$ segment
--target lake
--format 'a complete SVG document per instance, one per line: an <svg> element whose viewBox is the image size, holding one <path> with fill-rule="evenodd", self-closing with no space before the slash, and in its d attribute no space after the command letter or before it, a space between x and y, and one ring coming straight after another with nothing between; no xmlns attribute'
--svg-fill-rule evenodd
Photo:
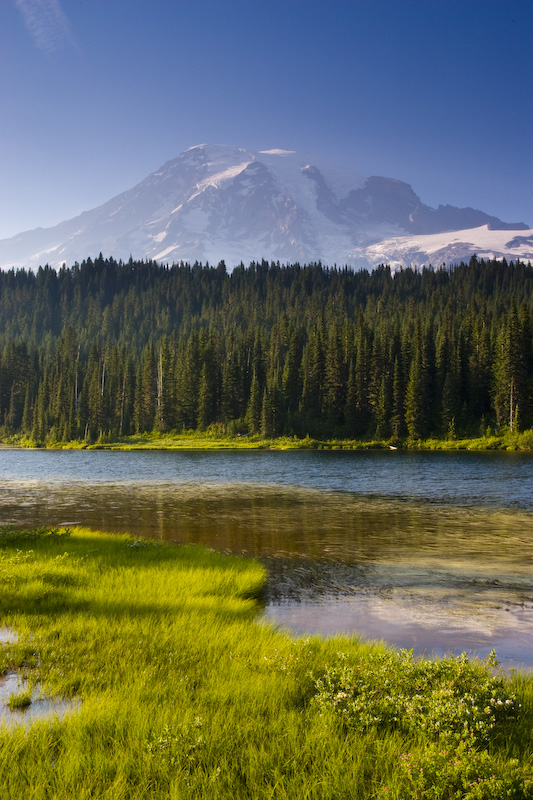
<svg viewBox="0 0 533 800"><path fill-rule="evenodd" d="M487 452L323 451L54 451L1 448L0 453L0 523L21 526L73 524L185 543L197 543L223 551L260 557L270 572L265 594L265 618L298 634L354 633L431 654L467 652L484 656L494 647L503 665L533 667L533 458L532 454Z"/></svg>

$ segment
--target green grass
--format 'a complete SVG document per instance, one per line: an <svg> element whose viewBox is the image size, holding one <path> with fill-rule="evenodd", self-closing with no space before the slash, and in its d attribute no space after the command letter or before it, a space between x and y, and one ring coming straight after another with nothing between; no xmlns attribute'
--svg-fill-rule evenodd
<svg viewBox="0 0 533 800"><path fill-rule="evenodd" d="M229 800L359 798L533 798L533 678L527 675L501 676L490 666L462 659L422 660L353 638L294 639L261 623L259 599L265 575L258 562L225 556L199 548L161 544L81 529L20 531L0 529L0 625L17 631L17 642L0 646L0 673L15 670L50 696L77 698L77 708L62 719L36 719L29 728L0 726L0 797L41 799L225 798Z"/></svg>
<svg viewBox="0 0 533 800"><path fill-rule="evenodd" d="M115 438L103 435L94 443L78 440L68 442L48 441L46 447L59 449L170 450L186 449L191 450L280 450L294 449L362 450L395 448L413 450L484 450L533 451L533 429L514 434L507 429L499 433L470 438L388 439L315 439L308 436L303 438L284 436L273 438L265 438L259 435L232 435L224 433L222 426L214 426L206 431L162 434L155 432ZM37 445L29 439L18 436L11 436L2 443L33 447Z"/></svg>
<svg viewBox="0 0 533 800"><path fill-rule="evenodd" d="M22 710L26 709L31 705L32 701L32 694L30 690L25 690L20 692L12 694L9 698L7 702L8 707L12 710Z"/></svg>

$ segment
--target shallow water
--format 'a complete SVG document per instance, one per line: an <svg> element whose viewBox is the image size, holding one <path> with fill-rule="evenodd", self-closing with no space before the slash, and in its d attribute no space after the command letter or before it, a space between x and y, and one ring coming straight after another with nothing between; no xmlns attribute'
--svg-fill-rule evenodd
<svg viewBox="0 0 533 800"><path fill-rule="evenodd" d="M513 453L434 453L317 451L231 452L136 452L0 450L0 524L33 525L74 523L181 542L194 542L228 552L260 556L269 568L265 616L298 633L355 632L423 652L474 652L483 656L494 647L502 663L533 666L533 456Z"/></svg>
<svg viewBox="0 0 533 800"><path fill-rule="evenodd" d="M15 632L11 629L6 627L0 627L0 645L5 644L13 643L17 640L17 636Z"/></svg>
<svg viewBox="0 0 533 800"><path fill-rule="evenodd" d="M14 727L19 725L28 726L37 719L48 719L53 717L62 718L69 712L77 710L80 705L79 701L57 698L48 698L41 695L39 685L32 690L32 702L26 709L11 709L8 705L9 698L14 694L25 692L28 688L28 684L19 674L11 672L0 678L0 726Z"/></svg>
<svg viewBox="0 0 533 800"><path fill-rule="evenodd" d="M80 706L79 701L62 698L43 697L39 686L33 686L31 694L31 703L26 709L11 709L8 704L10 697L14 694L25 692L29 689L29 683L18 673L12 671L0 676L0 725L11 727L20 725L27 726L36 719L47 719L53 717L61 718L70 711L75 710ZM0 646L16 642L18 637L15 631L6 627L0 627Z"/></svg>

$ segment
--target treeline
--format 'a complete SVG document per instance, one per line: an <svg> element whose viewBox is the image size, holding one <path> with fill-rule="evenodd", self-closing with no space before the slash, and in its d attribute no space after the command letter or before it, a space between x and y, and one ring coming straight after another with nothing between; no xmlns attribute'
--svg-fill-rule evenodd
<svg viewBox="0 0 533 800"><path fill-rule="evenodd" d="M319 264L285 266L266 262L241 265L228 275L223 261L217 267L183 264L162 267L152 262L118 262L100 257L57 272L47 267L31 272L22 270L0 273L0 436L22 435L38 443L123 436L138 432L203 430L215 425L230 433L359 438L388 438L475 435L508 427L515 432L533 426L533 267L520 262L471 260L452 269L405 269L394 274L386 266L371 272L324 268Z"/></svg>

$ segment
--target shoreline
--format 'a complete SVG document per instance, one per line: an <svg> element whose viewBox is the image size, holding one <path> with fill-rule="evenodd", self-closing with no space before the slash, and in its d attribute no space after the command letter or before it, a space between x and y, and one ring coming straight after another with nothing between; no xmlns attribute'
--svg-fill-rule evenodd
<svg viewBox="0 0 533 800"><path fill-rule="evenodd" d="M14 725L0 727L2 788L6 797L22 797L30 783L49 797L112 796L117 800L140 798L197 797L239 800L272 797L273 780L280 800L303 796L316 800L338 797L446 797L452 787L459 798L531 797L533 678L524 673L503 674L492 653L484 662L462 656L430 660L355 637L293 637L258 620L258 599L265 577L264 568L254 560L220 554L194 546L178 546L80 528L0 530L0 566L10 575L9 590L0 597L0 623L5 633L0 649L0 676L19 675L25 683L7 698ZM23 709L41 702L31 691L38 686L49 702L72 701L67 714L36 718L27 737ZM473 784L486 785L489 793L471 794Z"/></svg>
<svg viewBox="0 0 533 800"><path fill-rule="evenodd" d="M91 450L252 450L328 450L358 451L363 450L418 451L472 451L533 452L533 429L519 433L505 432L499 435L456 439L421 439L385 440L321 439L289 437L265 438L259 436L241 435L225 436L206 434L171 434L147 433L115 438L102 436L95 442L80 440L64 442L53 441L38 443L22 437L10 437L0 442L0 447L19 447L39 449L78 450L84 449Z"/></svg>

